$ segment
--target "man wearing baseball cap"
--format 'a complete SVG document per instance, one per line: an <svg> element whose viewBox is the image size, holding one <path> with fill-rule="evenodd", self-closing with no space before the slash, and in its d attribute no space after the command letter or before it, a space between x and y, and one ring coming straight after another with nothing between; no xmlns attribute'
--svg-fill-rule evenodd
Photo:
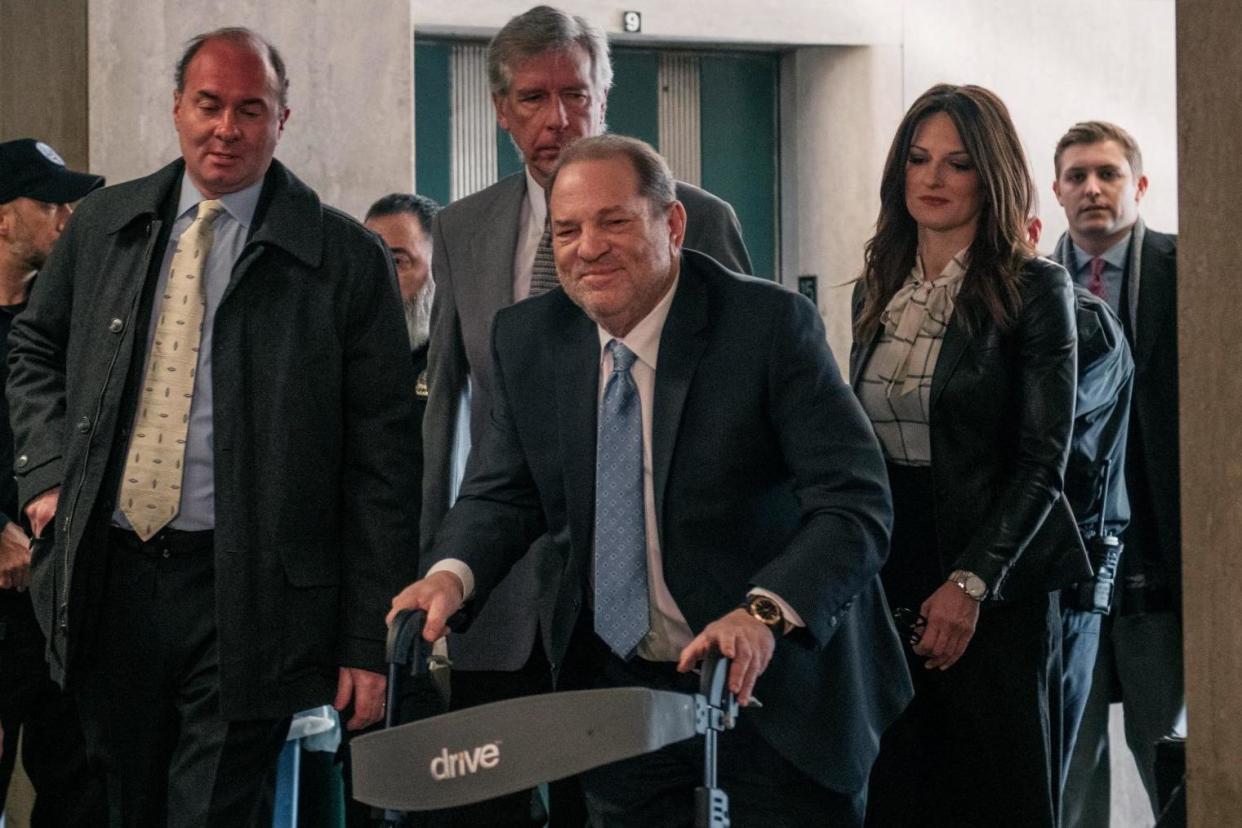
<svg viewBox="0 0 1242 828"><path fill-rule="evenodd" d="M32 824L52 826L94 826L106 822L102 780L93 777L87 769L81 727L72 700L51 681L45 657L45 643L27 589L32 554L27 531L21 524L16 483L13 475L14 449L7 397L0 393L0 593L0 724L3 728L3 752L0 761L0 812L3 806L15 760L19 733L24 732L22 760L36 792ZM30 283L49 254L76 202L104 183L103 177L68 170L60 156L48 145L32 138L0 143L0 389L7 378L8 333L14 317L24 308Z"/></svg>

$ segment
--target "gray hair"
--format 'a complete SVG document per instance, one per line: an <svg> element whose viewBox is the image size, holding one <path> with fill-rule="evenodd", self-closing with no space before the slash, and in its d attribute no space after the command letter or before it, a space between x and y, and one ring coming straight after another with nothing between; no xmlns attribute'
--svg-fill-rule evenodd
<svg viewBox="0 0 1242 828"><path fill-rule="evenodd" d="M225 27L196 35L187 42L184 50L175 67L175 88L178 93L184 92L186 74L189 64L201 48L208 42L214 40L223 40L251 47L255 52L265 58L275 78L275 92L279 105L283 108L287 107L287 96L289 84L284 60L274 45L261 35L246 27Z"/></svg>
<svg viewBox="0 0 1242 828"><path fill-rule="evenodd" d="M594 92L605 96L612 86L613 77L608 41L603 31L585 19L542 4L512 18L506 24L492 39L488 48L488 71L492 95L503 95L508 92L514 70L521 61L543 53L568 50L577 44L585 50L591 62L591 79Z"/></svg>
<svg viewBox="0 0 1242 828"><path fill-rule="evenodd" d="M664 211L676 201L675 180L664 158L648 143L636 138L615 134L606 134L580 139L561 151L548 191L550 193L560 172L575 162L623 158L629 161L636 174L639 194L647 200L653 212Z"/></svg>

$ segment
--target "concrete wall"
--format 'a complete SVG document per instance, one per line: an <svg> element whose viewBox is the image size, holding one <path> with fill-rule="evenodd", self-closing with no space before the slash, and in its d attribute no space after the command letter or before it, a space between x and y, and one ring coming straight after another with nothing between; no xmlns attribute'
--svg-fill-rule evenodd
<svg viewBox="0 0 1242 828"><path fill-rule="evenodd" d="M823 45L891 44L899 42L903 0L677 0L673 2L626 2L622 4L598 0L560 0L551 4L583 16L623 40L710 42L724 44ZM533 0L475 0L471 2L447 3L442 0L412 0L418 30L433 33L491 35L511 17L536 4ZM635 36L621 34L622 10L642 12L642 34Z"/></svg>
<svg viewBox="0 0 1242 828"><path fill-rule="evenodd" d="M926 87L941 80L983 83L1006 97L1024 137L1041 191L1046 237L1051 242L1065 225L1051 193L1051 148L1066 125L1085 117L1107 117L1129 127L1143 144L1152 186L1144 212L1154 227L1176 227L1173 55L1173 0L1052 0L1028 5L979 0L689 0L648 7L626 3L644 14L644 34L618 38L633 42L803 47L783 64L790 75L783 97L782 146L797 153L796 167L786 156L781 181L797 195L782 195L783 278L810 272L821 276L821 302L831 329L840 330L840 303L826 287L856 272L861 248L875 215L874 191L894 119ZM281 5L248 0L210 0L190 6L168 0L89 0L90 163L114 181L142 174L177 155L171 120L171 68L185 38L200 30L230 23L248 24L271 36L290 62L292 116L277 154L332 202L358 214L376 194L410 186L413 179L413 110L411 32L489 35L527 5L526 0L445 3L437 0L317 0ZM597 0L561 3L618 33L622 7ZM867 44L856 52L840 47Z"/></svg>
<svg viewBox="0 0 1242 828"><path fill-rule="evenodd" d="M798 274L817 275L820 312L824 318L833 353L844 371L852 338L850 327L850 295L863 263L863 243L871 234L879 205L879 176L891 137L903 113L901 48L894 46L873 47L816 47L799 49L787 55L782 62L781 117L781 257L784 282L793 286Z"/></svg>
<svg viewBox="0 0 1242 828"><path fill-rule="evenodd" d="M1065 229L1065 218L1050 188L1054 177L1052 155L1057 140L1073 122L1089 119L1112 120L1129 130L1142 146L1150 187L1142 212L1152 227L1171 232L1177 228L1176 114L1174 0L1047 0L1037 3L997 3L992 0L910 0L905 5L903 42L905 46L904 85L907 106L924 90L937 82L976 83L990 88L1006 100L1027 150L1041 198L1046 250Z"/></svg>
<svg viewBox="0 0 1242 828"><path fill-rule="evenodd" d="M84 169L88 160L87 103L87 0L0 0L0 142L25 137L38 138L53 146L72 169Z"/></svg>
<svg viewBox="0 0 1242 828"><path fill-rule="evenodd" d="M285 4L247 0L206 0L193 4L162 0L89 0L91 168L117 182L150 172L179 155L172 117L173 68L185 41L196 33L226 25L247 25L268 37L284 55L289 69L291 115L276 155L328 202L359 216L377 196L411 187L413 180L413 85L412 22L409 0L304 0Z"/></svg>
<svg viewBox="0 0 1242 828"><path fill-rule="evenodd" d="M1100 0L1086 5L1073 0L1047 0L1039 4L1002 4L987 0L909 0L902 4L901 46L805 47L791 52L782 63L782 278L791 285L797 274L818 274L820 304L834 352L843 364L849 349L849 288L835 287L859 274L863 246L875 225L881 169L895 126L907 107L930 86L939 82L983 84L1006 100L1026 147L1040 195L1045 251L1065 229L1064 215L1051 191L1053 149L1059 136L1075 121L1091 118L1113 119L1132 131L1144 149L1145 165L1151 184L1143 213L1154 228L1173 230L1177 227L1173 0Z"/></svg>
<svg viewBox="0 0 1242 828"><path fill-rule="evenodd" d="M1242 44L1236 34L1242 25L1242 7L1234 0L1184 0L1179 4L1178 33L1179 137L1184 218L1179 245L1179 315L1181 475L1185 610L1185 671L1190 733L1188 745L1189 824L1195 828L1237 825L1242 809L1242 653L1239 643L1238 607L1242 605L1242 511L1242 437L1236 425L1242 414L1242 383L1234 341L1238 332L1237 309L1242 303L1242 282L1233 275L1242 252L1242 208L1235 194L1242 170L1235 139L1242 129L1242 104L1233 81L1242 71Z"/></svg>

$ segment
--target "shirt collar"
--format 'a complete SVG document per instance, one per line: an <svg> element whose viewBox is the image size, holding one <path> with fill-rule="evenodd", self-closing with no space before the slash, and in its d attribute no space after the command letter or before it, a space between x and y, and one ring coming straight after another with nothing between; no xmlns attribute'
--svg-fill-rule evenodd
<svg viewBox="0 0 1242 828"><path fill-rule="evenodd" d="M221 196L219 200L230 217L244 228L249 229L254 217L263 183L261 179L253 184L241 190ZM176 215L178 219L185 216L195 209L200 202L208 200L193 184L186 171L182 177L179 202Z"/></svg>
<svg viewBox="0 0 1242 828"><path fill-rule="evenodd" d="M961 280L965 275L969 258L969 246L956 253L952 259L947 263L941 272L930 284L934 287L943 287ZM921 256L916 255L916 259L910 277L916 285L921 284L925 279Z"/></svg>
<svg viewBox="0 0 1242 828"><path fill-rule="evenodd" d="M1132 230L1100 256L1106 264L1118 270L1124 271L1125 267L1128 248L1132 235ZM1087 269L1093 256L1073 242L1075 258L1080 273Z"/></svg>
<svg viewBox="0 0 1242 828"><path fill-rule="evenodd" d="M542 230L547 220L548 207L546 194L544 189L536 180L531 173L528 164L523 167L527 183L527 201L529 206L532 225L536 225Z"/></svg>
<svg viewBox="0 0 1242 828"><path fill-rule="evenodd" d="M656 368L662 330L668 316L679 282L678 275L664 296L657 304L626 336L618 340L654 371ZM616 338L602 327L597 325L597 330L601 347L601 364L607 343Z"/></svg>

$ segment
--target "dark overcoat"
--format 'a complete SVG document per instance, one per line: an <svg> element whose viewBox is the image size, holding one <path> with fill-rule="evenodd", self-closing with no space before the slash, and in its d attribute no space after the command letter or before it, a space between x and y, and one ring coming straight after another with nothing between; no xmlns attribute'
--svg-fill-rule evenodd
<svg viewBox="0 0 1242 828"><path fill-rule="evenodd" d="M1181 608L1181 570L1178 319L1177 306L1177 236L1150 230L1140 218L1134 226L1125 271L1121 319L1131 346L1135 368L1126 460L1126 479L1133 511L1125 537L1131 552L1123 557L1123 571L1127 576L1140 574L1149 586L1167 590L1175 606ZM1077 268L1070 238L1066 233L1058 242L1052 258L1072 269Z"/></svg>
<svg viewBox="0 0 1242 828"><path fill-rule="evenodd" d="M387 252L372 233L331 207L275 160L265 178L254 223L215 316L212 358L216 597L222 711L227 718L274 718L331 701L340 665L382 670L385 608L411 568L401 561L414 554L415 455L414 378L395 280ZM32 589L56 678L71 681L81 649L88 646L107 565L104 538L119 484L117 449L122 457L132 419L133 389L126 388L145 358L146 326L136 323L144 289L150 293L185 164L179 160L150 176L98 191L85 200L68 225L11 334L9 392L17 451L16 469L22 504L52 487L61 486L53 543L41 545L32 562Z"/></svg>

